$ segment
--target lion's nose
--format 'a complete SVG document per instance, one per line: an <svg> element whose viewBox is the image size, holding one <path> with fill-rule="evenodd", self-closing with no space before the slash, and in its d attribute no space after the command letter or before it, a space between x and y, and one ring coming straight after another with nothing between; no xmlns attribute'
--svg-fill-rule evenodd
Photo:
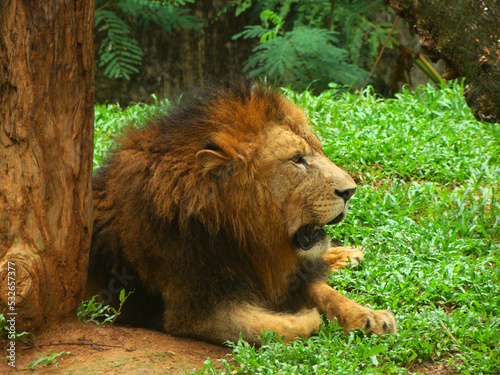
<svg viewBox="0 0 500 375"><path fill-rule="evenodd" d="M343 191L337 190L335 190L335 194L340 197L344 199L345 203L346 202L351 198L354 193L356 189L357 188L349 188L351 189L341 190Z"/></svg>

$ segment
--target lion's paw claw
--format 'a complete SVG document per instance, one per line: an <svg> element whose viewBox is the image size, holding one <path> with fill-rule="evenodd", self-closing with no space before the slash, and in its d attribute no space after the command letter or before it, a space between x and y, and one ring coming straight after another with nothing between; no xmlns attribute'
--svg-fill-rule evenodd
<svg viewBox="0 0 500 375"><path fill-rule="evenodd" d="M374 310L367 308L363 311L355 318L353 319L345 326L347 332L360 327L365 333L381 335L388 334L395 334L397 328L396 321L393 314L386 310Z"/></svg>

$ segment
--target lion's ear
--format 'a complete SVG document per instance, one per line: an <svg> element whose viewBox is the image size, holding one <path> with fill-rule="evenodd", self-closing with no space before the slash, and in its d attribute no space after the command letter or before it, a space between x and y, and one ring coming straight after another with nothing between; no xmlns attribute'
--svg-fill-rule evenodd
<svg viewBox="0 0 500 375"><path fill-rule="evenodd" d="M225 176L229 176L232 171L232 167L230 162L230 158L225 155L221 152L210 149L201 149L196 155L196 159L199 164L213 177L218 180Z"/></svg>

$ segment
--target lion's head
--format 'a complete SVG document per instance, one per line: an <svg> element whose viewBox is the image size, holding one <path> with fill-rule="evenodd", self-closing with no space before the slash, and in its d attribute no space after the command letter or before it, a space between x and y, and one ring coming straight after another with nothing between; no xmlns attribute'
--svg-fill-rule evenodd
<svg viewBox="0 0 500 375"><path fill-rule="evenodd" d="M197 161L218 187L220 192L231 191L239 201L233 203L236 207L235 218L248 211L244 219L247 223L254 220L256 215L269 222L268 226L279 225L282 232L294 247L300 257L319 257L329 246L323 227L328 224L336 224L345 217L349 200L357 187L351 177L329 160L323 153L321 142L310 130L302 112L283 97L276 98L275 108L269 109L267 118L251 119L252 107L265 98L260 92L255 92L246 107L238 107L237 102L231 108L232 114L239 116L239 123L245 127L239 135L231 135L227 140L227 129L222 129L221 133L212 134L212 140L205 148L197 152ZM270 214L269 207L278 208Z"/></svg>

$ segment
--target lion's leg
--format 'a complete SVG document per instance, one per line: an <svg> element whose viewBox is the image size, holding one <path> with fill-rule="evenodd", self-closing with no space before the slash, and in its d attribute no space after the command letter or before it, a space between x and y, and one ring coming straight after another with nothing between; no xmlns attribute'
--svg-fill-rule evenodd
<svg viewBox="0 0 500 375"><path fill-rule="evenodd" d="M276 332L280 337L284 337L284 342L289 342L299 337L309 337L314 332L318 331L321 323L320 315L316 309L305 309L295 314L280 314L258 307L249 304L235 305L232 309L222 308L202 323L198 329L198 336L205 340L221 344L228 340L237 342L241 333L243 339L249 343L260 344L260 341L257 336L261 335L264 330Z"/></svg>
<svg viewBox="0 0 500 375"><path fill-rule="evenodd" d="M364 255L362 251L364 249L361 247L332 247L322 256L327 263L331 270L339 269L344 268L350 265L356 264L363 259Z"/></svg>
<svg viewBox="0 0 500 375"><path fill-rule="evenodd" d="M363 329L366 333L383 334L394 334L396 331L396 322L394 316L391 312L384 310L375 310L362 306L346 297L326 284L318 282L310 285L310 292L320 312L325 314L330 319L337 318L338 324L342 326L347 333L353 329L359 328Z"/></svg>

